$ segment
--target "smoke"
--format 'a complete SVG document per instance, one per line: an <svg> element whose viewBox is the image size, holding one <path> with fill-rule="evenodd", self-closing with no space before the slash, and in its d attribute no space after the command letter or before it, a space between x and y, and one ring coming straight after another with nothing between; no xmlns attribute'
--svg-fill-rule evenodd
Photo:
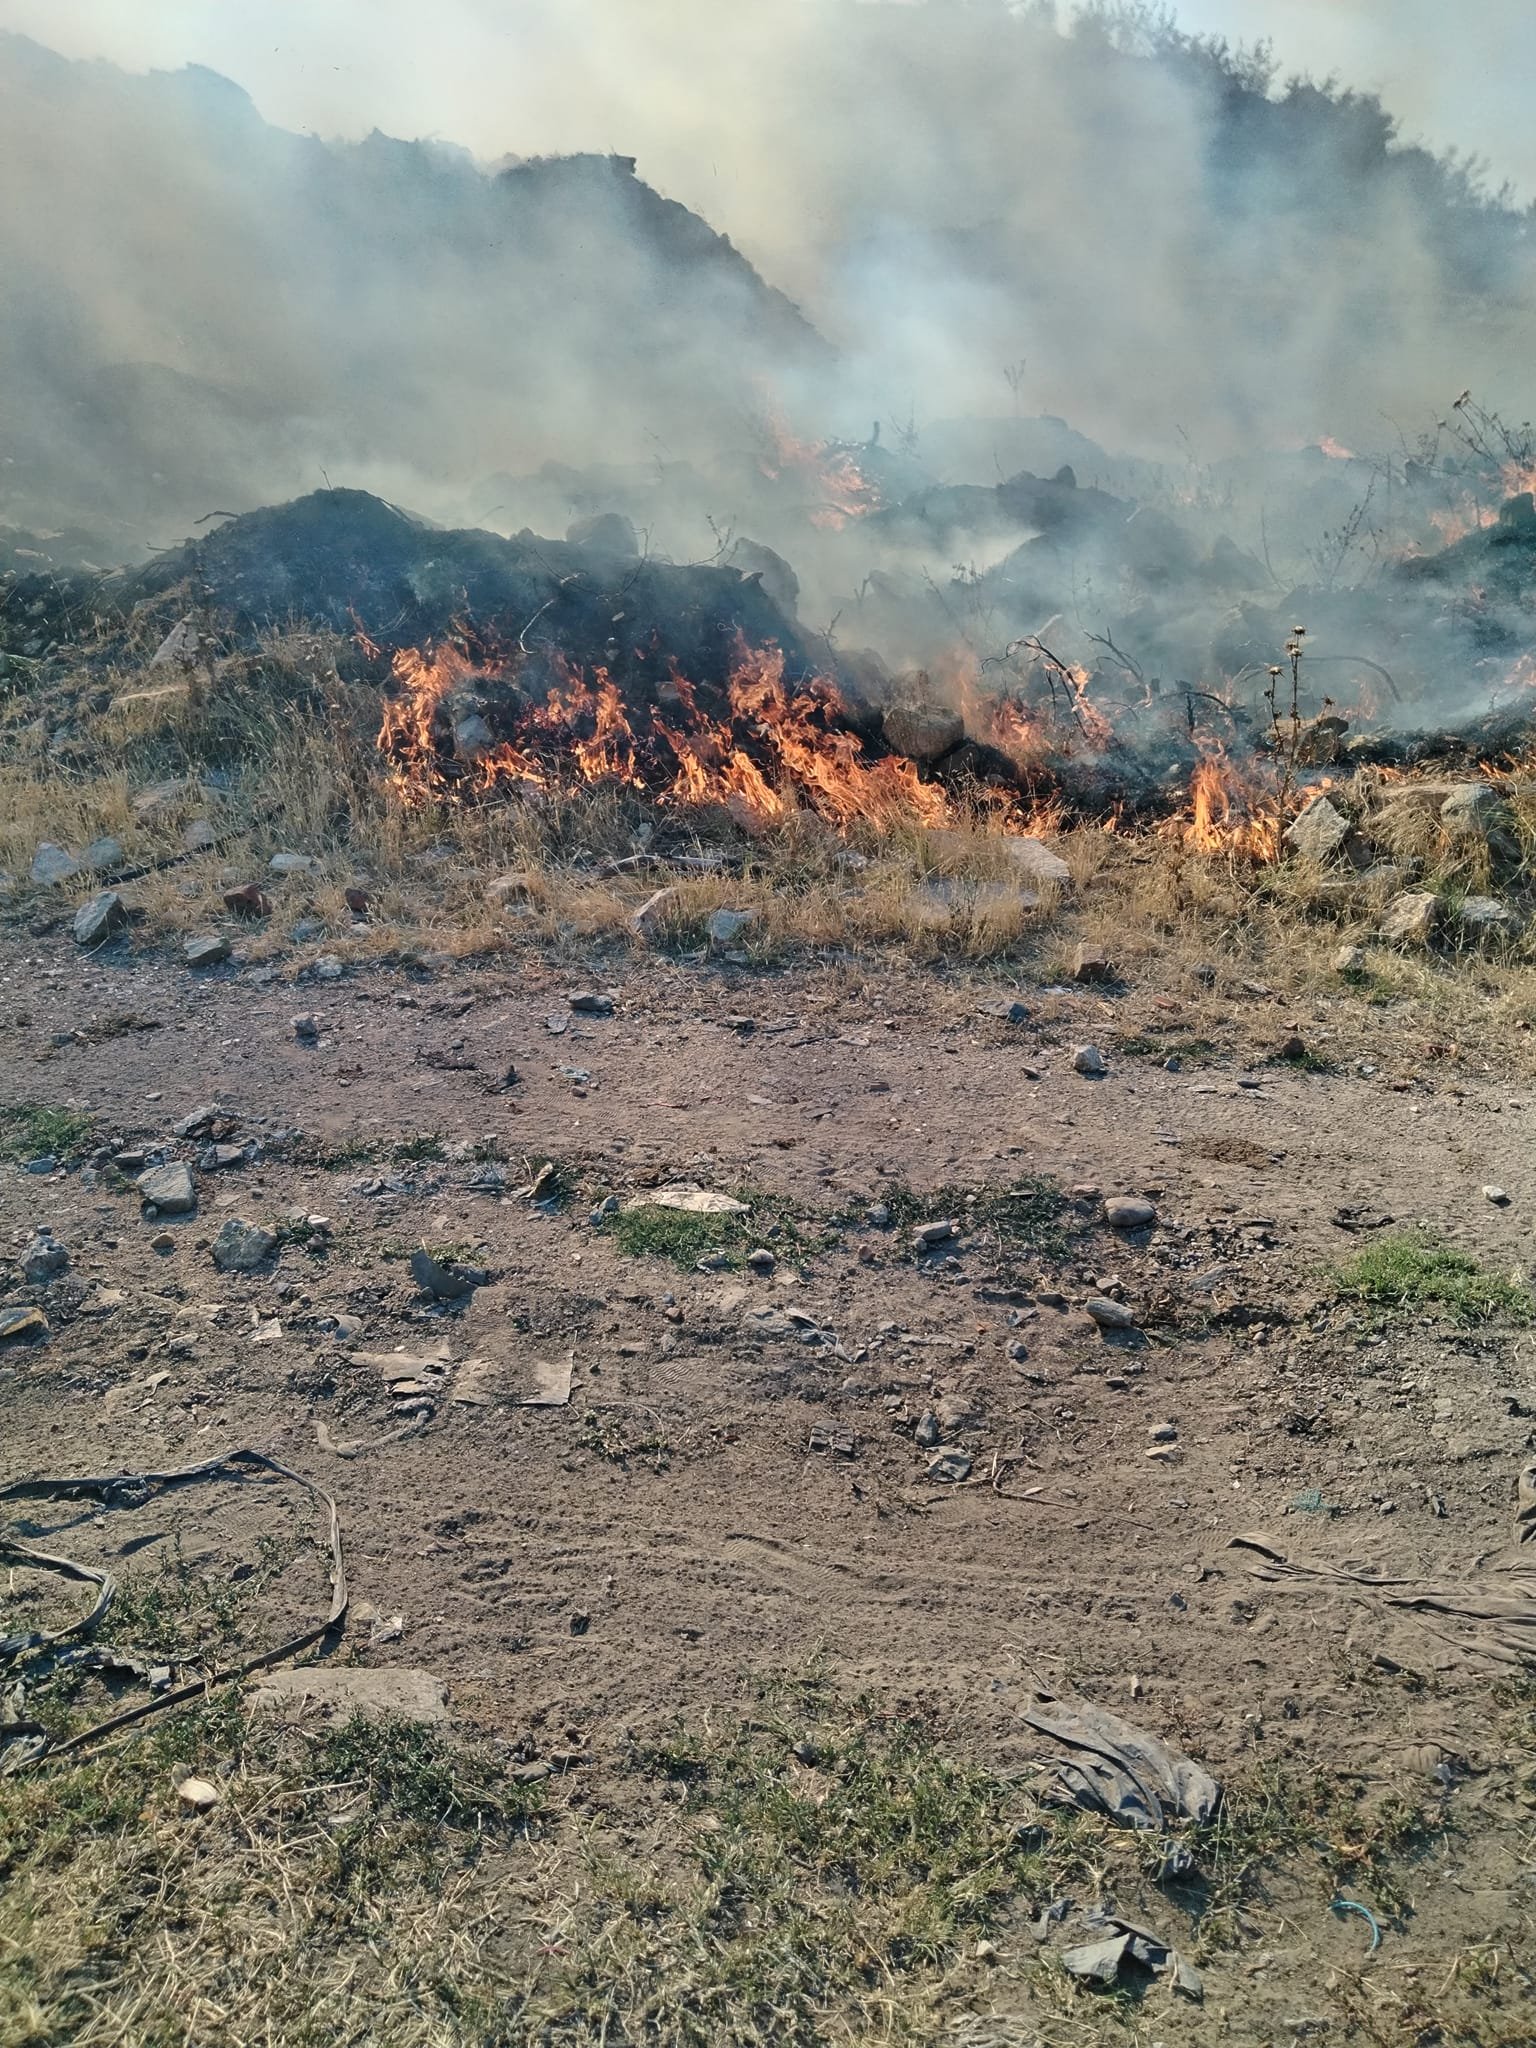
<svg viewBox="0 0 1536 2048"><path fill-rule="evenodd" d="M1065 459L1119 489L1145 478L1136 460L1226 466L1231 530L1252 551L1261 527L1230 486L1241 460L1330 438L1367 452L1407 441L1467 385L1526 408L1536 269L1531 217L1485 195L1465 170L1404 145L1375 99L1280 80L1264 58L1196 44L1154 9L1088 8L1066 15L1020 0L522 0L517 9L468 0L425 18L403 0L315 9L284 1L259 11L262 42L302 39L307 62L284 73L290 117L332 132L414 104L452 109L449 141L325 140L268 122L240 86L203 69L135 75L0 36L0 117L9 171L0 194L0 521L85 525L122 555L172 539L199 517L346 481L454 521L560 526L574 510L627 509L657 548L693 556L746 531L793 556L808 606L838 610L878 563L886 604L859 613L865 635L896 657L940 644L954 612L923 593L965 561L967 591L997 592L1002 636L1065 600L1110 626L1109 586L1157 558L1165 592L1199 552L1140 528L1133 562L1114 506L1069 521L1085 552L1007 566L1041 506L1029 495L939 516L827 534L788 487L766 421L777 408L801 435L885 436L859 457L891 497L936 482L981 486ZM207 21L200 8L144 12L97 0L119 54L164 53ZM1148 606L1159 660L1195 665L1202 647L1168 632L1179 603ZM257 69L256 10L235 10ZM1313 501L1290 479L1291 528ZM1221 562L1222 603L1247 571Z"/></svg>

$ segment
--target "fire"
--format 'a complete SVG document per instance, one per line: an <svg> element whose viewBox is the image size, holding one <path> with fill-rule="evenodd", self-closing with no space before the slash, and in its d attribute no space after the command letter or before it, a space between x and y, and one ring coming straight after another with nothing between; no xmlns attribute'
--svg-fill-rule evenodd
<svg viewBox="0 0 1536 2048"><path fill-rule="evenodd" d="M645 789L659 805L724 805L746 825L763 826L808 810L842 830L858 822L939 826L955 823L954 805L939 785L922 782L916 764L901 756L868 759L834 684L821 677L796 690L786 682L781 649L739 647L723 689L724 716L712 716L689 681L676 675L663 693L669 701L632 716L614 679L600 668L590 680L566 667L541 701L517 706L515 739L486 744L484 723L473 711L472 744L459 741L467 719L454 716L456 695L467 709L490 684L519 684L520 664L476 665L461 647L446 645L435 650L403 649L391 659L399 695L386 705L377 743L398 796L411 809L454 796L480 796L501 788L550 790L587 784Z"/></svg>
<svg viewBox="0 0 1536 2048"><path fill-rule="evenodd" d="M1188 816L1181 823L1183 844L1192 851L1265 863L1279 859L1282 823L1278 797L1263 787L1256 777L1245 776L1219 747L1199 760L1190 779Z"/></svg>
<svg viewBox="0 0 1536 2048"><path fill-rule="evenodd" d="M797 479L814 498L807 515L812 526L839 531L878 508L880 500L877 487L863 475L851 451L820 441L805 441L794 435L779 413L771 407L764 412L764 429L769 445L759 462L763 475L773 482L788 476Z"/></svg>
<svg viewBox="0 0 1536 2048"><path fill-rule="evenodd" d="M1333 437L1325 435L1321 437L1317 445L1322 453L1331 460L1352 461L1356 459L1353 451L1349 449Z"/></svg>

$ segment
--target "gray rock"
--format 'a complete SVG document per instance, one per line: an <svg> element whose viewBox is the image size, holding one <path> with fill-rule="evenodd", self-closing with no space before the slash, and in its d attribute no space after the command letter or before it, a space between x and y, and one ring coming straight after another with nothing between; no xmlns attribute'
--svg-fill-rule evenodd
<svg viewBox="0 0 1536 2048"><path fill-rule="evenodd" d="M295 944L304 945L324 937L328 928L326 922L323 918L312 916L305 916L296 921L290 929L289 937Z"/></svg>
<svg viewBox="0 0 1536 2048"><path fill-rule="evenodd" d="M1001 999L980 1005L979 1014L990 1016L1011 1025L1020 1025L1028 1021L1030 1013L1027 1007L1018 1000Z"/></svg>
<svg viewBox="0 0 1536 2048"><path fill-rule="evenodd" d="M295 1719L347 1720L355 1713L374 1718L441 1724L447 1721L447 1686L428 1671L409 1668L374 1669L326 1666L309 1666L265 1672L251 1696L253 1709L261 1713Z"/></svg>
<svg viewBox="0 0 1536 2048"><path fill-rule="evenodd" d="M758 1247L748 1254L746 1263L752 1270L765 1274L771 1274L776 1268L777 1262L776 1255L767 1247Z"/></svg>
<svg viewBox="0 0 1536 2048"><path fill-rule="evenodd" d="M951 1241L958 1235L958 1224L954 1219L933 1221L919 1226L913 1232L913 1245L920 1250L927 1250Z"/></svg>
<svg viewBox="0 0 1536 2048"><path fill-rule="evenodd" d="M1487 896L1474 895L1464 898L1453 915L1458 934L1477 942L1517 936L1522 928L1521 919L1510 907L1498 900Z"/></svg>
<svg viewBox="0 0 1536 2048"><path fill-rule="evenodd" d="M1321 862L1338 853L1352 834L1354 827L1326 797L1320 797L1296 818L1284 834L1285 841L1296 852L1304 857Z"/></svg>
<svg viewBox="0 0 1536 2048"><path fill-rule="evenodd" d="M466 1300L477 1287L485 1285L490 1276L484 1269L463 1267L448 1267L435 1260L423 1246L412 1254L409 1264L411 1275L423 1292L439 1300Z"/></svg>
<svg viewBox="0 0 1536 2048"><path fill-rule="evenodd" d="M930 1409L924 1411L914 1428L914 1438L919 1447L929 1449L937 1445L940 1439L940 1427L935 1413Z"/></svg>
<svg viewBox="0 0 1536 2048"><path fill-rule="evenodd" d="M24 1280L29 1285L44 1285L67 1270L70 1263L70 1253L45 1228L37 1233L23 1255L22 1266Z"/></svg>
<svg viewBox="0 0 1536 2048"><path fill-rule="evenodd" d="M926 1469L926 1476L931 1480L942 1483L959 1484L969 1477L973 1463L971 1454L957 1447L942 1447L929 1459Z"/></svg>
<svg viewBox="0 0 1536 2048"><path fill-rule="evenodd" d="M1100 947L1084 944L1077 947L1070 973L1071 980L1080 984L1106 983L1115 979L1115 969L1106 952Z"/></svg>
<svg viewBox="0 0 1536 2048"><path fill-rule="evenodd" d="M54 842L42 842L36 849L30 869L30 879L35 885L56 886L77 878L81 872L81 864L74 856Z"/></svg>
<svg viewBox="0 0 1536 2048"><path fill-rule="evenodd" d="M1359 975L1367 970L1367 955L1365 949L1358 945L1346 944L1339 947L1333 957L1332 964L1335 973L1346 976Z"/></svg>
<svg viewBox="0 0 1536 2048"><path fill-rule="evenodd" d="M495 748L497 741L484 715L477 711L468 711L456 720L453 727L454 753L462 761L475 761Z"/></svg>
<svg viewBox="0 0 1536 2048"><path fill-rule="evenodd" d="M740 910L721 908L711 913L706 926L708 937L713 943L725 945L733 943L746 928L757 920L758 913L754 909Z"/></svg>
<svg viewBox="0 0 1536 2048"><path fill-rule="evenodd" d="M1106 1200L1104 1207L1105 1221L1112 1229L1128 1231L1144 1228L1156 1222L1157 1212L1155 1205L1147 1200L1128 1197L1113 1197Z"/></svg>
<svg viewBox="0 0 1536 2048"><path fill-rule="evenodd" d="M182 842L184 850L190 853L206 852L214 848L217 842L217 835L209 819L199 818L189 822L183 831Z"/></svg>
<svg viewBox="0 0 1536 2048"><path fill-rule="evenodd" d="M538 894L538 885L535 878L527 873L515 870L495 878L486 886L485 895L487 902L500 905L530 900Z"/></svg>
<svg viewBox="0 0 1536 2048"><path fill-rule="evenodd" d="M115 890L100 891L87 900L75 914L72 930L75 942L83 947L99 945L123 928L127 921L127 912L121 897Z"/></svg>
<svg viewBox="0 0 1536 2048"><path fill-rule="evenodd" d="M1024 835L1004 839L1000 843L1010 862L1032 883L1047 885L1063 894L1074 887L1072 873L1067 863L1038 839Z"/></svg>
<svg viewBox="0 0 1536 2048"><path fill-rule="evenodd" d="M194 619L188 615L174 625L151 657L148 665L152 669L170 667L187 667L193 665L198 657L201 637Z"/></svg>
<svg viewBox="0 0 1536 2048"><path fill-rule="evenodd" d="M614 1013L615 1005L613 997L600 991L585 990L570 993L567 997L569 1008L578 1013L602 1016L609 1016Z"/></svg>
<svg viewBox="0 0 1536 2048"><path fill-rule="evenodd" d="M885 741L895 752L908 756L921 766L931 765L958 746L965 737L963 720L952 711L932 706L893 706L885 710L882 722Z"/></svg>
<svg viewBox="0 0 1536 2048"><path fill-rule="evenodd" d="M1154 1443L1169 1443L1176 1442L1178 1438L1178 1431L1175 1425L1166 1422L1150 1426L1148 1430L1149 1440Z"/></svg>
<svg viewBox="0 0 1536 2048"><path fill-rule="evenodd" d="M320 1035L321 1025L319 1017L313 1013L307 1013L293 1017L291 1021L295 1037L302 1042L311 1043L317 1041Z"/></svg>
<svg viewBox="0 0 1536 2048"><path fill-rule="evenodd" d="M272 856L268 864L270 873L280 876L311 873L319 869L320 863L317 858L293 852L280 852Z"/></svg>
<svg viewBox="0 0 1536 2048"><path fill-rule="evenodd" d="M1085 1311L1100 1328L1121 1331L1137 1328L1135 1316L1125 1305L1104 1297L1092 1297L1085 1304Z"/></svg>
<svg viewBox="0 0 1536 2048"><path fill-rule="evenodd" d="M944 1396L936 1402L933 1412L940 1429L947 1436L978 1427L981 1418L973 1400L962 1394Z"/></svg>
<svg viewBox="0 0 1536 2048"><path fill-rule="evenodd" d="M194 969L210 967L229 959L231 950L229 941L220 934L202 934L192 936L185 941L183 950L185 965Z"/></svg>
<svg viewBox="0 0 1536 2048"><path fill-rule="evenodd" d="M176 804L187 794L190 784L186 778L177 778L160 782L145 789L133 801L132 807L136 817L143 821L149 821L159 812Z"/></svg>
<svg viewBox="0 0 1536 2048"><path fill-rule="evenodd" d="M184 1214L194 1212L196 1205L196 1194L191 1170L185 1163L176 1162L146 1169L135 1179L135 1187L144 1203L162 1214Z"/></svg>
<svg viewBox="0 0 1536 2048"><path fill-rule="evenodd" d="M326 954L318 957L313 964L313 971L318 978L330 981L340 980L344 974L344 964L340 957L333 954Z"/></svg>
<svg viewBox="0 0 1536 2048"><path fill-rule="evenodd" d="M631 922L636 931L644 935L653 930L665 917L678 900L678 891L671 887L664 887L656 890L633 914Z"/></svg>
<svg viewBox="0 0 1536 2048"><path fill-rule="evenodd" d="M1090 1043L1074 1049L1072 1064L1077 1073L1090 1077L1101 1077L1107 1074L1108 1066L1100 1049Z"/></svg>
<svg viewBox="0 0 1536 2048"><path fill-rule="evenodd" d="M1438 898L1430 891L1406 891L1399 895L1388 905L1379 928L1379 937L1390 943L1402 945L1427 945L1434 936L1442 917L1442 907Z"/></svg>
<svg viewBox="0 0 1536 2048"><path fill-rule="evenodd" d="M1492 785L1482 782L1459 785L1445 798L1440 810L1441 824L1449 838L1487 842L1495 840L1511 841L1513 832L1513 817L1508 805Z"/></svg>
<svg viewBox="0 0 1536 2048"><path fill-rule="evenodd" d="M22 1170L26 1173L42 1177L57 1171L58 1161L53 1155L42 1155L24 1162Z"/></svg>
<svg viewBox="0 0 1536 2048"><path fill-rule="evenodd" d="M1500 1207L1508 1206L1510 1198L1507 1192L1500 1186L1493 1184L1483 1185L1482 1193L1487 1200L1495 1206Z"/></svg>
<svg viewBox="0 0 1536 2048"><path fill-rule="evenodd" d="M125 857L121 844L113 837L102 837L92 842L83 855L83 865L94 873L110 871L123 865Z"/></svg>
<svg viewBox="0 0 1536 2048"><path fill-rule="evenodd" d="M633 523L625 514L609 511L579 517L568 526L566 536L567 543L596 552L635 558L640 552L637 534Z"/></svg>
<svg viewBox="0 0 1536 2048"><path fill-rule="evenodd" d="M277 1247L278 1239L275 1233L243 1219L231 1217L223 1223L213 1243L212 1255L215 1265L223 1272L251 1272L261 1265Z"/></svg>

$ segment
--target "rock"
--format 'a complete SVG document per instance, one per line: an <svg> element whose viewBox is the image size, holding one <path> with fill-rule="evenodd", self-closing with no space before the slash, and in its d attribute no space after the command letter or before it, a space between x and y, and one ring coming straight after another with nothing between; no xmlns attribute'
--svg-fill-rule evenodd
<svg viewBox="0 0 1536 2048"><path fill-rule="evenodd" d="M471 710L458 717L453 724L454 754L460 761L473 762L494 749L498 742L488 722L479 711Z"/></svg>
<svg viewBox="0 0 1536 2048"><path fill-rule="evenodd" d="M1379 928L1379 936L1387 942L1402 945L1428 945L1438 927L1442 913L1439 899L1430 891L1406 891L1399 895L1388 905Z"/></svg>
<svg viewBox="0 0 1536 2048"><path fill-rule="evenodd" d="M567 1003L573 1012L601 1016L614 1015L615 1005L612 995L595 991L579 991L568 994Z"/></svg>
<svg viewBox="0 0 1536 2048"><path fill-rule="evenodd" d="M32 1306L0 1307L0 1345L40 1337L48 1333L47 1319L41 1310Z"/></svg>
<svg viewBox="0 0 1536 2048"><path fill-rule="evenodd" d="M776 1255L766 1247L758 1247L748 1254L746 1263L752 1270L765 1274L771 1274L776 1268L777 1262Z"/></svg>
<svg viewBox="0 0 1536 2048"><path fill-rule="evenodd" d="M92 842L83 855L83 865L93 873L107 872L123 865L125 858L123 847L115 838L106 835Z"/></svg>
<svg viewBox="0 0 1536 2048"><path fill-rule="evenodd" d="M946 1436L977 1427L981 1419L973 1400L963 1394L944 1396L936 1403L933 1412L939 1427Z"/></svg>
<svg viewBox="0 0 1536 2048"><path fill-rule="evenodd" d="M1444 800L1439 813L1443 829L1451 840L1500 841L1512 849L1514 820L1508 805L1493 786L1487 783L1457 785Z"/></svg>
<svg viewBox="0 0 1536 2048"><path fill-rule="evenodd" d="M1108 956L1102 948L1085 944L1077 947L1070 973L1071 981L1082 984L1106 983L1115 979L1115 970Z"/></svg>
<svg viewBox="0 0 1536 2048"><path fill-rule="evenodd" d="M1340 946L1332 958L1333 971L1343 976L1354 976L1366 972L1367 956L1365 949L1359 945L1347 944Z"/></svg>
<svg viewBox="0 0 1536 2048"><path fill-rule="evenodd" d="M366 916L371 908L371 896L367 890L354 886L343 890L343 900L348 910L355 916Z"/></svg>
<svg viewBox="0 0 1536 2048"><path fill-rule="evenodd" d="M278 1239L275 1233L243 1219L231 1217L223 1223L213 1243L212 1256L214 1264L220 1271L249 1273L259 1267L276 1250Z"/></svg>
<svg viewBox="0 0 1536 2048"><path fill-rule="evenodd" d="M370 1669L327 1666L310 1666L265 1672L250 1697L254 1711L294 1718L318 1715L327 1720L346 1720L356 1713L371 1718L439 1724L447 1721L447 1687L429 1671L407 1668Z"/></svg>
<svg viewBox="0 0 1536 2048"><path fill-rule="evenodd" d="M642 934L647 934L657 926L676 903L678 893L675 888L665 887L656 890L634 913L631 920L634 929Z"/></svg>
<svg viewBox="0 0 1536 2048"><path fill-rule="evenodd" d="M157 1253L164 1255L169 1254L175 1250L177 1241L173 1234L166 1232L160 1232L150 1240L150 1248Z"/></svg>
<svg viewBox="0 0 1536 2048"><path fill-rule="evenodd" d="M269 872L279 876L313 873L319 869L320 863L317 858L293 852L280 852L272 856L268 864Z"/></svg>
<svg viewBox="0 0 1536 2048"><path fill-rule="evenodd" d="M183 950L185 964L192 969L211 967L229 959L231 950L229 941L220 934L209 933L192 936L185 941Z"/></svg>
<svg viewBox="0 0 1536 2048"><path fill-rule="evenodd" d="M67 1270L70 1263L69 1251L45 1229L40 1229L23 1254L22 1264L23 1278L28 1285L44 1285Z"/></svg>
<svg viewBox="0 0 1536 2048"><path fill-rule="evenodd" d="M1472 941L1479 942L1517 936L1523 926L1516 912L1498 900L1487 896L1474 895L1465 897L1455 910L1454 922L1459 934Z"/></svg>
<svg viewBox="0 0 1536 2048"><path fill-rule="evenodd" d="M290 928L289 937L296 945L306 945L324 937L328 928L324 918L313 916L305 916L296 921Z"/></svg>
<svg viewBox="0 0 1536 2048"><path fill-rule="evenodd" d="M1090 1077L1102 1077L1107 1074L1108 1068L1101 1051L1096 1045L1088 1044L1074 1049L1072 1064L1077 1073Z"/></svg>
<svg viewBox="0 0 1536 2048"><path fill-rule="evenodd" d="M1154 1204L1144 1199L1125 1197L1112 1197L1106 1200L1104 1207L1105 1222L1113 1229L1127 1231L1145 1228L1157 1220L1157 1211Z"/></svg>
<svg viewBox="0 0 1536 2048"><path fill-rule="evenodd" d="M217 835L211 822L205 818L198 818L189 822L183 830L182 839L183 849L189 853L201 853L213 850L217 843Z"/></svg>
<svg viewBox="0 0 1536 2048"><path fill-rule="evenodd" d="M569 544L597 552L634 558L640 553L636 529L628 516L618 512L609 511L585 515L571 522L566 531L566 539Z"/></svg>
<svg viewBox="0 0 1536 2048"><path fill-rule="evenodd" d="M971 1472L973 1461L969 1453L956 1447L943 1447L927 1462L926 1475L930 1480L943 1483L956 1484L963 1482Z"/></svg>
<svg viewBox="0 0 1536 2048"><path fill-rule="evenodd" d="M44 886L56 886L75 879L81 874L81 863L55 842L42 842L36 849L30 869L30 878L33 883Z"/></svg>
<svg viewBox="0 0 1536 2048"><path fill-rule="evenodd" d="M758 912L752 909L738 910L723 908L713 911L707 921L706 931L710 941L716 944L727 945L733 943L746 928L757 920Z"/></svg>
<svg viewBox="0 0 1536 2048"><path fill-rule="evenodd" d="M485 888L485 897L488 902L497 905L531 900L540 892L536 877L522 871L514 871L494 878Z"/></svg>
<svg viewBox="0 0 1536 2048"><path fill-rule="evenodd" d="M489 1275L484 1269L442 1265L425 1248L421 1247L411 1255L409 1264L411 1275L423 1292L439 1300L466 1300L475 1289L488 1283Z"/></svg>
<svg viewBox="0 0 1536 2048"><path fill-rule="evenodd" d="M132 808L136 817L142 821L151 821L157 813L178 803L188 792L190 785L186 778L174 778L148 787L133 800Z"/></svg>
<svg viewBox="0 0 1536 2048"><path fill-rule="evenodd" d="M29 1174L40 1176L48 1175L57 1170L58 1160L52 1155L43 1155L24 1162L22 1170Z"/></svg>
<svg viewBox="0 0 1536 2048"><path fill-rule="evenodd" d="M176 1785L178 1799L187 1810L194 1813L205 1813L218 1804L222 1796L218 1787L210 1781L188 1772Z"/></svg>
<svg viewBox="0 0 1536 2048"><path fill-rule="evenodd" d="M1276 1049L1275 1057L1282 1061L1291 1063L1300 1062L1306 1058L1307 1050L1304 1040L1300 1034L1293 1032L1280 1042Z"/></svg>
<svg viewBox="0 0 1536 2048"><path fill-rule="evenodd" d="M930 1409L924 1411L914 1428L914 1441L922 1448L932 1448L938 1444L941 1434L938 1420L934 1412Z"/></svg>
<svg viewBox="0 0 1536 2048"><path fill-rule="evenodd" d="M1502 1207L1509 1205L1510 1198L1507 1192L1500 1186L1493 1184L1483 1185L1481 1192L1484 1197L1495 1206Z"/></svg>
<svg viewBox="0 0 1536 2048"><path fill-rule="evenodd" d="M1178 1433L1176 1426L1169 1422L1149 1426L1148 1433L1149 1440L1154 1443L1171 1443L1177 1441Z"/></svg>
<svg viewBox="0 0 1536 2048"><path fill-rule="evenodd" d="M919 1250L928 1250L952 1240L958 1235L958 1224L955 1219L932 1221L917 1227L913 1234L913 1245Z"/></svg>
<svg viewBox="0 0 1536 2048"><path fill-rule="evenodd" d="M313 964L313 971L318 978L333 981L341 979L345 971L343 962L340 957L333 954L325 954L316 958Z"/></svg>
<svg viewBox="0 0 1536 2048"><path fill-rule="evenodd" d="M223 895L224 906L235 916L252 921L263 919L271 915L272 907L271 900L255 882L227 889Z"/></svg>
<svg viewBox="0 0 1536 2048"><path fill-rule="evenodd" d="M192 1213L196 1206L196 1196L192 1173L187 1165L178 1162L149 1168L136 1177L135 1186L143 1202L161 1213L170 1215Z"/></svg>
<svg viewBox="0 0 1536 2048"><path fill-rule="evenodd" d="M1074 887L1072 873L1067 862L1037 839L1027 835L1005 838L1000 844L1012 864L1032 883L1048 886L1063 894Z"/></svg>
<svg viewBox="0 0 1536 2048"><path fill-rule="evenodd" d="M319 1039L321 1026L319 1017L314 1013L305 1013L294 1017L291 1021L295 1038L302 1042L313 1043Z"/></svg>
<svg viewBox="0 0 1536 2048"><path fill-rule="evenodd" d="M980 1005L979 1014L992 1017L1011 1025L1021 1025L1029 1020L1030 1013L1027 1007L1018 1000L1001 999Z"/></svg>
<svg viewBox="0 0 1536 2048"><path fill-rule="evenodd" d="M931 766L961 743L965 737L963 720L952 711L930 706L891 706L883 712L882 727L886 744L895 752L909 757L920 766Z"/></svg>
<svg viewBox="0 0 1536 2048"><path fill-rule="evenodd" d="M1121 1331L1136 1329L1136 1318L1125 1305L1104 1297L1092 1297L1085 1304L1085 1312L1102 1329Z"/></svg>
<svg viewBox="0 0 1536 2048"><path fill-rule="evenodd" d="M115 890L100 891L87 900L75 914L72 929L75 942L82 946L94 946L102 943L123 928L127 922L127 912L121 897Z"/></svg>
<svg viewBox="0 0 1536 2048"><path fill-rule="evenodd" d="M1327 797L1318 797L1292 823L1282 836L1296 853L1322 863L1339 852L1354 830L1350 821L1339 812Z"/></svg>

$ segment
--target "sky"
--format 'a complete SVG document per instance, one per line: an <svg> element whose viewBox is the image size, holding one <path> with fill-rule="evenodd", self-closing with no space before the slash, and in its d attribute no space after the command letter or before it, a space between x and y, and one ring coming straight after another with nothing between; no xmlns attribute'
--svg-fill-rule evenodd
<svg viewBox="0 0 1536 2048"><path fill-rule="evenodd" d="M19 31L71 56L102 56L134 70L200 62L244 85L266 117L283 126L351 136L371 130L461 142L485 158L587 147L626 151L633 107L671 65L688 63L689 41L678 25L694 0L611 0L612 35L624 45L620 64L599 62L593 91L570 91L584 52L571 26L583 13L579 0L316 0L0 0L0 28ZM1241 42L1270 39L1283 70L1337 75L1356 88L1379 91L1409 138L1481 156L1496 184L1509 179L1522 199L1536 198L1536 125L1529 118L1529 81L1536 76L1536 4L1531 0L1359 0L1183 0L1176 10L1182 25ZM716 23L746 19L729 0L709 0ZM775 0L786 24L803 0ZM685 196L697 205L706 195L697 187Z"/></svg>

